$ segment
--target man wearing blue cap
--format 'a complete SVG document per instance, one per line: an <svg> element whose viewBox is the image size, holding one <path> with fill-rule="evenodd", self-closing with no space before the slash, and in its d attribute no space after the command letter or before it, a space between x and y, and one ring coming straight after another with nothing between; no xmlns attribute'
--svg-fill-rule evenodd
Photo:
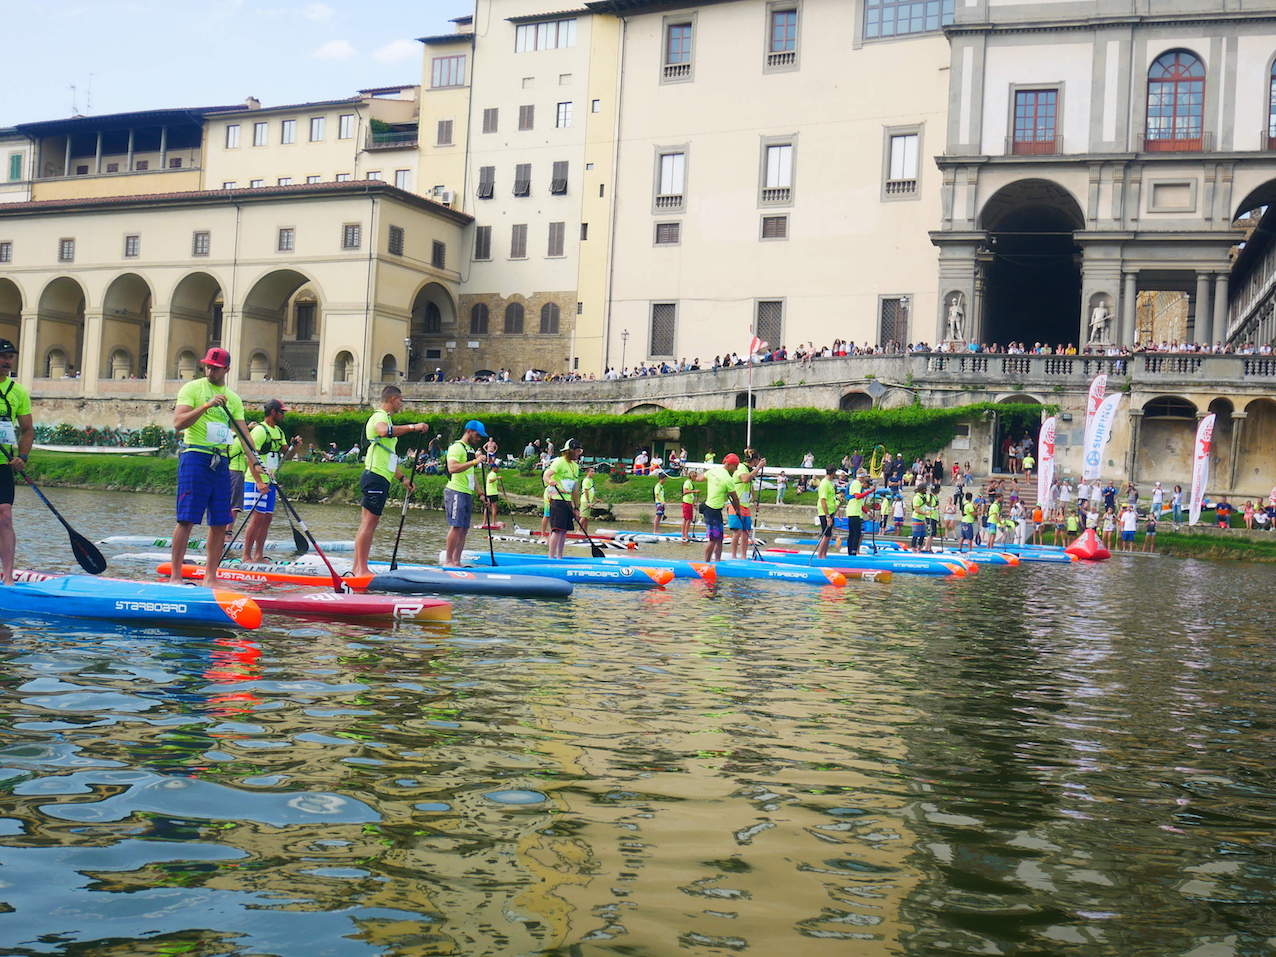
<svg viewBox="0 0 1276 957"><path fill-rule="evenodd" d="M447 451L446 464L448 480L443 493L444 510L448 528L445 564L451 566L462 564L466 538L471 522L473 498L479 485L475 467L487 463L487 454L477 448L481 440L488 438L483 422L470 420L465 423L461 438L453 442ZM480 498L484 496L483 491L479 491Z"/></svg>

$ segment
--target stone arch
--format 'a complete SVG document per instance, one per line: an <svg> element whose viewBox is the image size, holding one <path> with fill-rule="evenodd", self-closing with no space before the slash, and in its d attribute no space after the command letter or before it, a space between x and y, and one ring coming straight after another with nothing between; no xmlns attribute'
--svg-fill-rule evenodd
<svg viewBox="0 0 1276 957"><path fill-rule="evenodd" d="M0 338L8 339L20 348L21 317L24 299L20 287L11 279L0 276Z"/></svg>
<svg viewBox="0 0 1276 957"><path fill-rule="evenodd" d="M335 356L333 370L333 381L337 383L344 383L353 381L355 373L355 362L352 353L344 349Z"/></svg>
<svg viewBox="0 0 1276 957"><path fill-rule="evenodd" d="M667 411L667 407L654 403L639 403L625 410L625 414L650 414L658 412Z"/></svg>
<svg viewBox="0 0 1276 957"><path fill-rule="evenodd" d="M295 292L286 307L286 321L281 334L276 377L282 380L317 382L322 329L322 303L315 289L308 282Z"/></svg>
<svg viewBox="0 0 1276 957"><path fill-rule="evenodd" d="M187 273L174 286L169 302L169 339L168 354L165 358L165 378L186 381L199 375L197 365L189 364L188 354L193 354L196 361L203 356L210 345L221 344L223 335L224 296L221 282L208 272Z"/></svg>
<svg viewBox="0 0 1276 957"><path fill-rule="evenodd" d="M262 273L250 285L241 305L242 324L239 343L229 345L234 361L240 362L239 375L251 377L250 361L258 351L266 356L270 375L276 375L282 357L288 318L295 300L304 289L316 304L317 313L322 307L323 298L319 284L312 276L293 268L277 268ZM301 373L301 378L312 375L311 370L317 370L317 358L323 343L317 337L306 346L307 356L291 356L288 365Z"/></svg>
<svg viewBox="0 0 1276 957"><path fill-rule="evenodd" d="M1135 462L1135 473L1144 480L1181 481L1185 475L1190 476L1193 450L1197 425L1197 406L1187 398L1176 395L1160 395L1147 399L1143 405Z"/></svg>
<svg viewBox="0 0 1276 957"><path fill-rule="evenodd" d="M1030 440L1031 446L1035 448L1040 425L1040 413L1005 412L996 414L991 460L993 471L1008 471L1011 465L1009 452L1013 444L1022 451L1024 439ZM1022 404L1040 406L1044 404L1042 398L1026 393L1009 393L995 400L999 405Z"/></svg>
<svg viewBox="0 0 1276 957"><path fill-rule="evenodd" d="M443 366L443 360L427 358L427 350L439 350L442 354L442 341L448 335L456 335L457 319L456 303L447 288L435 281L426 281L419 286L412 300L410 323L410 351L407 377L412 380L420 379L428 372L433 372L434 366Z"/></svg>
<svg viewBox="0 0 1276 957"><path fill-rule="evenodd" d="M860 391L849 391L842 395L839 401L839 410L844 411L863 411L870 410L873 406L873 397L866 392Z"/></svg>
<svg viewBox="0 0 1276 957"><path fill-rule="evenodd" d="M248 376L251 381L264 381L270 377L270 359L266 352L260 349L255 351L249 356L248 369Z"/></svg>
<svg viewBox="0 0 1276 957"><path fill-rule="evenodd" d="M758 406L758 394L755 390L751 395L746 391L741 391L736 394L734 402L734 408L739 409L747 408L751 405L755 410Z"/></svg>
<svg viewBox="0 0 1276 957"><path fill-rule="evenodd" d="M99 364L99 378L125 379L134 374L146 376L148 363L153 295L150 283L137 273L125 273L115 277L107 288L103 300L103 314ZM123 353L128 359L128 371L121 375L117 374L116 353ZM137 367L133 367L132 356L141 357Z"/></svg>
<svg viewBox="0 0 1276 957"><path fill-rule="evenodd" d="M1237 452L1236 490L1255 494L1265 494L1276 481L1273 477L1276 473L1276 400L1266 397L1251 400L1245 408L1246 417L1243 421Z"/></svg>
<svg viewBox="0 0 1276 957"><path fill-rule="evenodd" d="M397 384L399 377L399 373L397 357L392 354L388 353L382 357L380 365L380 371L381 381L386 384Z"/></svg>
<svg viewBox="0 0 1276 957"><path fill-rule="evenodd" d="M86 297L83 287L74 279L65 276L53 279L46 285L39 298L38 311L36 354L42 359L42 368L36 370L45 377L56 378L79 374L82 366Z"/></svg>
<svg viewBox="0 0 1276 957"><path fill-rule="evenodd" d="M1049 179L1029 178L1004 185L985 201L978 215L979 227L987 232L986 248L991 258L985 270L985 290L977 330L970 337L1003 344L1013 341L1065 343L1077 340L1082 286L1073 233L1086 225L1080 202L1067 188Z"/></svg>
<svg viewBox="0 0 1276 957"><path fill-rule="evenodd" d="M1263 182L1249 191L1235 208L1232 219L1239 220L1247 214L1268 206L1276 205L1276 177Z"/></svg>
<svg viewBox="0 0 1276 957"><path fill-rule="evenodd" d="M131 354L125 348L115 348L110 354L104 370L108 378L115 380L122 380L130 378L134 373Z"/></svg>

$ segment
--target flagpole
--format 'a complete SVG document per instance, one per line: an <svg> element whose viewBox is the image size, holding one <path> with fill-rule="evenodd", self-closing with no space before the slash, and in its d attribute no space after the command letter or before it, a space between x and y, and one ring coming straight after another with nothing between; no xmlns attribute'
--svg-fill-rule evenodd
<svg viewBox="0 0 1276 957"><path fill-rule="evenodd" d="M746 436L746 448L752 448L751 432L753 401L753 369L754 365L751 353L747 358L748 366L747 393Z"/></svg>

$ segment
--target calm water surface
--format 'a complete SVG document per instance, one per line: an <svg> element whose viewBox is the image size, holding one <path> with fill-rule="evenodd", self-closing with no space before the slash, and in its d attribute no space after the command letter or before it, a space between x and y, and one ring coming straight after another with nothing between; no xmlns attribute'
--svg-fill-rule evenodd
<svg viewBox="0 0 1276 957"><path fill-rule="evenodd" d="M989 568L960 583L912 578L836 591L729 582L712 589L680 581L661 594L581 588L565 603L457 598L452 625L369 627L271 622L258 632L209 637L20 620L0 629L0 954L767 954L1261 954L1276 941L1276 695L1273 691L1272 567L1129 558L1100 566ZM53 490L86 533L168 531L172 501L150 496ZM68 568L66 537L24 492L19 557L28 565ZM354 509L307 508L320 537L350 537ZM425 558L441 545L436 516L412 514L413 553Z"/></svg>

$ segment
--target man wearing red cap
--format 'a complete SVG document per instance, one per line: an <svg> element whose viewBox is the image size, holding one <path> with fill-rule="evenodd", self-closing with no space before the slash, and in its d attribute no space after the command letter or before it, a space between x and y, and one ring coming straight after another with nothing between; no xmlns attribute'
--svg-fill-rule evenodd
<svg viewBox="0 0 1276 957"><path fill-rule="evenodd" d="M206 519L209 527L204 582L209 588L215 585L227 528L231 521L231 481L229 463L231 447L237 436L248 432L241 398L224 385L231 358L226 349L211 347L201 362L205 369L205 377L193 380L184 385L177 396L174 413L174 429L183 434L179 456L176 525L172 538L170 581L182 581L182 568L193 525ZM249 456L248 465L259 493L265 493L269 486L256 464L255 456ZM249 436L249 449L257 451Z"/></svg>
<svg viewBox="0 0 1276 957"><path fill-rule="evenodd" d="M732 452L724 458L722 465L709 468L705 473L707 485L705 502L700 507L706 523L706 537L705 562L721 561L724 535L723 520L723 510L729 502L736 511L741 506L734 487L733 475L740 466L739 456Z"/></svg>

